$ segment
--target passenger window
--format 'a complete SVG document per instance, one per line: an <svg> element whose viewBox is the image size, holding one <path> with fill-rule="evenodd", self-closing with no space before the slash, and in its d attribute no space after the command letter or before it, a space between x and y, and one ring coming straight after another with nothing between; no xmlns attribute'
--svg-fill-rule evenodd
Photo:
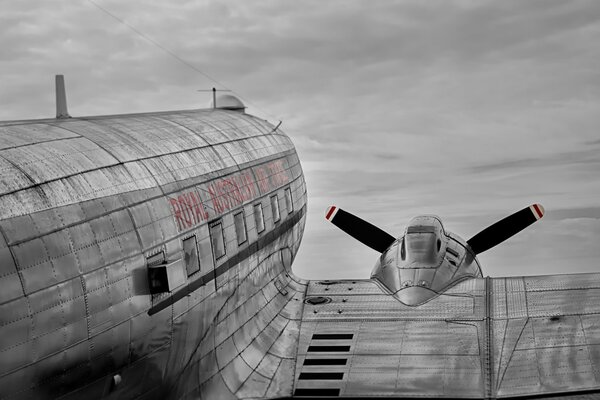
<svg viewBox="0 0 600 400"><path fill-rule="evenodd" d="M285 196L286 206L288 214L292 213L293 211L293 204L291 188L286 188L285 191Z"/></svg>
<svg viewBox="0 0 600 400"><path fill-rule="evenodd" d="M213 251L216 260L222 257L226 254L225 242L224 241L223 230L221 220L210 225L210 233Z"/></svg>
<svg viewBox="0 0 600 400"><path fill-rule="evenodd" d="M238 245L240 245L245 242L246 242L247 238L247 232L245 220L243 211L240 212L234 215L234 222Z"/></svg>
<svg viewBox="0 0 600 400"><path fill-rule="evenodd" d="M256 226L257 232L260 233L265 230L265 225L262 207L263 206L259 203L254 205L254 215Z"/></svg>
<svg viewBox="0 0 600 400"><path fill-rule="evenodd" d="M192 236L183 240L184 261L186 268L188 277L200 270L198 255L197 246L196 236Z"/></svg>
<svg viewBox="0 0 600 400"><path fill-rule="evenodd" d="M273 213L273 219L275 223L279 221L280 221L281 217L280 216L279 203L277 195L275 195L270 197L272 213Z"/></svg>

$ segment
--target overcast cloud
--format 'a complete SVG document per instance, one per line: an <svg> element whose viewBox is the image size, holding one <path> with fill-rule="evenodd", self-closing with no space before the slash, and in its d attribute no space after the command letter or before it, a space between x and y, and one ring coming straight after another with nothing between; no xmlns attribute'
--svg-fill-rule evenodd
<svg viewBox="0 0 600 400"><path fill-rule="evenodd" d="M486 275L493 276L598 271L600 267L600 20L600 2L596 1L292 1L94 1L243 97L252 113L276 122L283 119L282 127L296 144L305 171L309 193L308 225L294 271L306 278L367 277L378 255L325 222L324 209L333 203L355 213L395 235L400 235L411 216L432 212L444 218L446 229L468 238L496 220L536 201L544 205L548 214L540 223L480 257ZM66 77L70 114L76 116L205 107L209 97L195 90L212 88L215 83L174 59L86 1L24 0L3 3L0 15L0 120L54 116L53 75L62 72Z"/></svg>

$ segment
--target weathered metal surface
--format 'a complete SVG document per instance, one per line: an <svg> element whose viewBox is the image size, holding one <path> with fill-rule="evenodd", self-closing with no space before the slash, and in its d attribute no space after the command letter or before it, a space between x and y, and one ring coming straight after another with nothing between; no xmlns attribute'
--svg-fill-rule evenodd
<svg viewBox="0 0 600 400"><path fill-rule="evenodd" d="M332 299L329 303L305 305L299 345L295 389L297 394L321 396L335 394L346 397L381 396L403 397L510 398L516 396L564 393L565 398L593 398L599 394L567 395L578 391L591 392L600 390L600 318L600 274L583 274L541 277L507 278L473 279L462 282L441 295L418 307L405 306L372 282L363 280L311 282L307 293L309 297L322 296ZM331 373L338 373L338 379L316 379ZM312 378L299 379L304 372L318 373ZM332 335L334 340L318 337ZM352 338L339 339L341 334Z"/></svg>
<svg viewBox="0 0 600 400"><path fill-rule="evenodd" d="M296 389L299 393L313 393L318 395L319 390L339 389L339 396L385 396L454 397L481 398L485 371L482 367L485 311L485 295L482 279L460 283L454 287L452 294L443 294L418 307L407 306L385 292L372 281L342 281L327 286L314 281L309 284L310 296L329 296L333 301L322 305L305 305L298 352L298 363ZM337 380L299 379L299 374L310 371L325 372L343 372L343 378ZM347 359L346 365L306 366L306 360L321 359ZM339 334L349 334L351 339L334 339ZM324 334L333 335L333 340L318 338ZM305 392L301 389L315 390Z"/></svg>
<svg viewBox="0 0 600 400"><path fill-rule="evenodd" d="M497 279L499 286L507 289L493 293L494 305L491 312L495 327L493 344L495 383L498 397L508 397L516 395L570 392L580 390L597 390L600 386L600 354L597 350L600 339L600 274L581 274Z"/></svg>
<svg viewBox="0 0 600 400"><path fill-rule="evenodd" d="M114 398L212 396L219 392L221 396L261 397L268 393L278 397L291 395L293 381L285 378L284 372L293 371L305 283L291 276L291 263L298 248L305 220L306 194L301 168L290 140L266 122L241 113L210 110L77 119L0 124L0 169L3 175L0 190L0 254L2 258L0 306L0 398L109 397ZM148 276L149 259L172 265L185 262L182 241L195 236L198 268L165 293L150 295ZM214 258L208 224L220 220L225 256ZM246 213L247 241L238 242L233 224L233 214L242 210ZM263 204L265 231L258 233L254 225L254 204ZM279 197L281 220L272 220L271 196ZM290 188L293 202L287 211L284 190Z"/></svg>

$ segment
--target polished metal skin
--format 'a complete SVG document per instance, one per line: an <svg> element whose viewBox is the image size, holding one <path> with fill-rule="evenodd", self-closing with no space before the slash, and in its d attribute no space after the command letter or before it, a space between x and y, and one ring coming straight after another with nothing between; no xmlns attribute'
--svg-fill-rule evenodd
<svg viewBox="0 0 600 400"><path fill-rule="evenodd" d="M543 398L596 399L600 397L600 274L570 275L503 278L472 278L460 282L424 304L416 307L404 305L371 280L310 282L307 294L309 298L325 297L330 301L319 304L306 304L302 318L295 389L300 394L364 397L475 398L479 399L508 398L530 395Z"/></svg>
<svg viewBox="0 0 600 400"><path fill-rule="evenodd" d="M274 399L303 397L484 398L599 398L600 390L600 274L482 279L479 264L465 241L445 230L437 217L417 217L379 258L370 280L305 281L292 274L291 266L300 243L306 216L306 187L298 157L289 138L269 123L243 113L239 107L234 110L213 109L100 117L4 122L0 126L0 399Z"/></svg>
<svg viewBox="0 0 600 400"><path fill-rule="evenodd" d="M371 278L405 305L415 306L425 303L455 284L467 278L482 277L481 269L475 256L464 241L450 232L446 233L439 218L434 216L419 216L410 221L403 236L394 242L381 256L377 262L371 274Z"/></svg>
<svg viewBox="0 0 600 400"><path fill-rule="evenodd" d="M0 124L0 399L89 398L154 398L279 397L291 394L297 340L306 282L292 276L290 268L302 236L306 207L306 188L296 152L288 137L265 121L239 112L217 109L100 117L7 122ZM277 219L271 208L278 203Z"/></svg>

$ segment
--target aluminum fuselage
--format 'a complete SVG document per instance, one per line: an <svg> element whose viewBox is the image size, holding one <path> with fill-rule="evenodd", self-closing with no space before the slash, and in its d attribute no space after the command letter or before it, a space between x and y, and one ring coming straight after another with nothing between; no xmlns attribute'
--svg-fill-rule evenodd
<svg viewBox="0 0 600 400"><path fill-rule="evenodd" d="M292 300L297 290L303 291L304 283L291 275L290 268L302 237L306 206L306 189L298 157L288 137L263 120L235 111L203 110L58 120L22 121L0 123L0 165L2 180L0 191L0 399L57 398L158 398L205 397L238 392L261 363L266 370L261 373L264 384L252 384L250 396L264 396L269 389L273 396L289 394L292 384L270 385L279 367L289 369L288 350L296 347L297 337L283 335L303 303Z"/></svg>

